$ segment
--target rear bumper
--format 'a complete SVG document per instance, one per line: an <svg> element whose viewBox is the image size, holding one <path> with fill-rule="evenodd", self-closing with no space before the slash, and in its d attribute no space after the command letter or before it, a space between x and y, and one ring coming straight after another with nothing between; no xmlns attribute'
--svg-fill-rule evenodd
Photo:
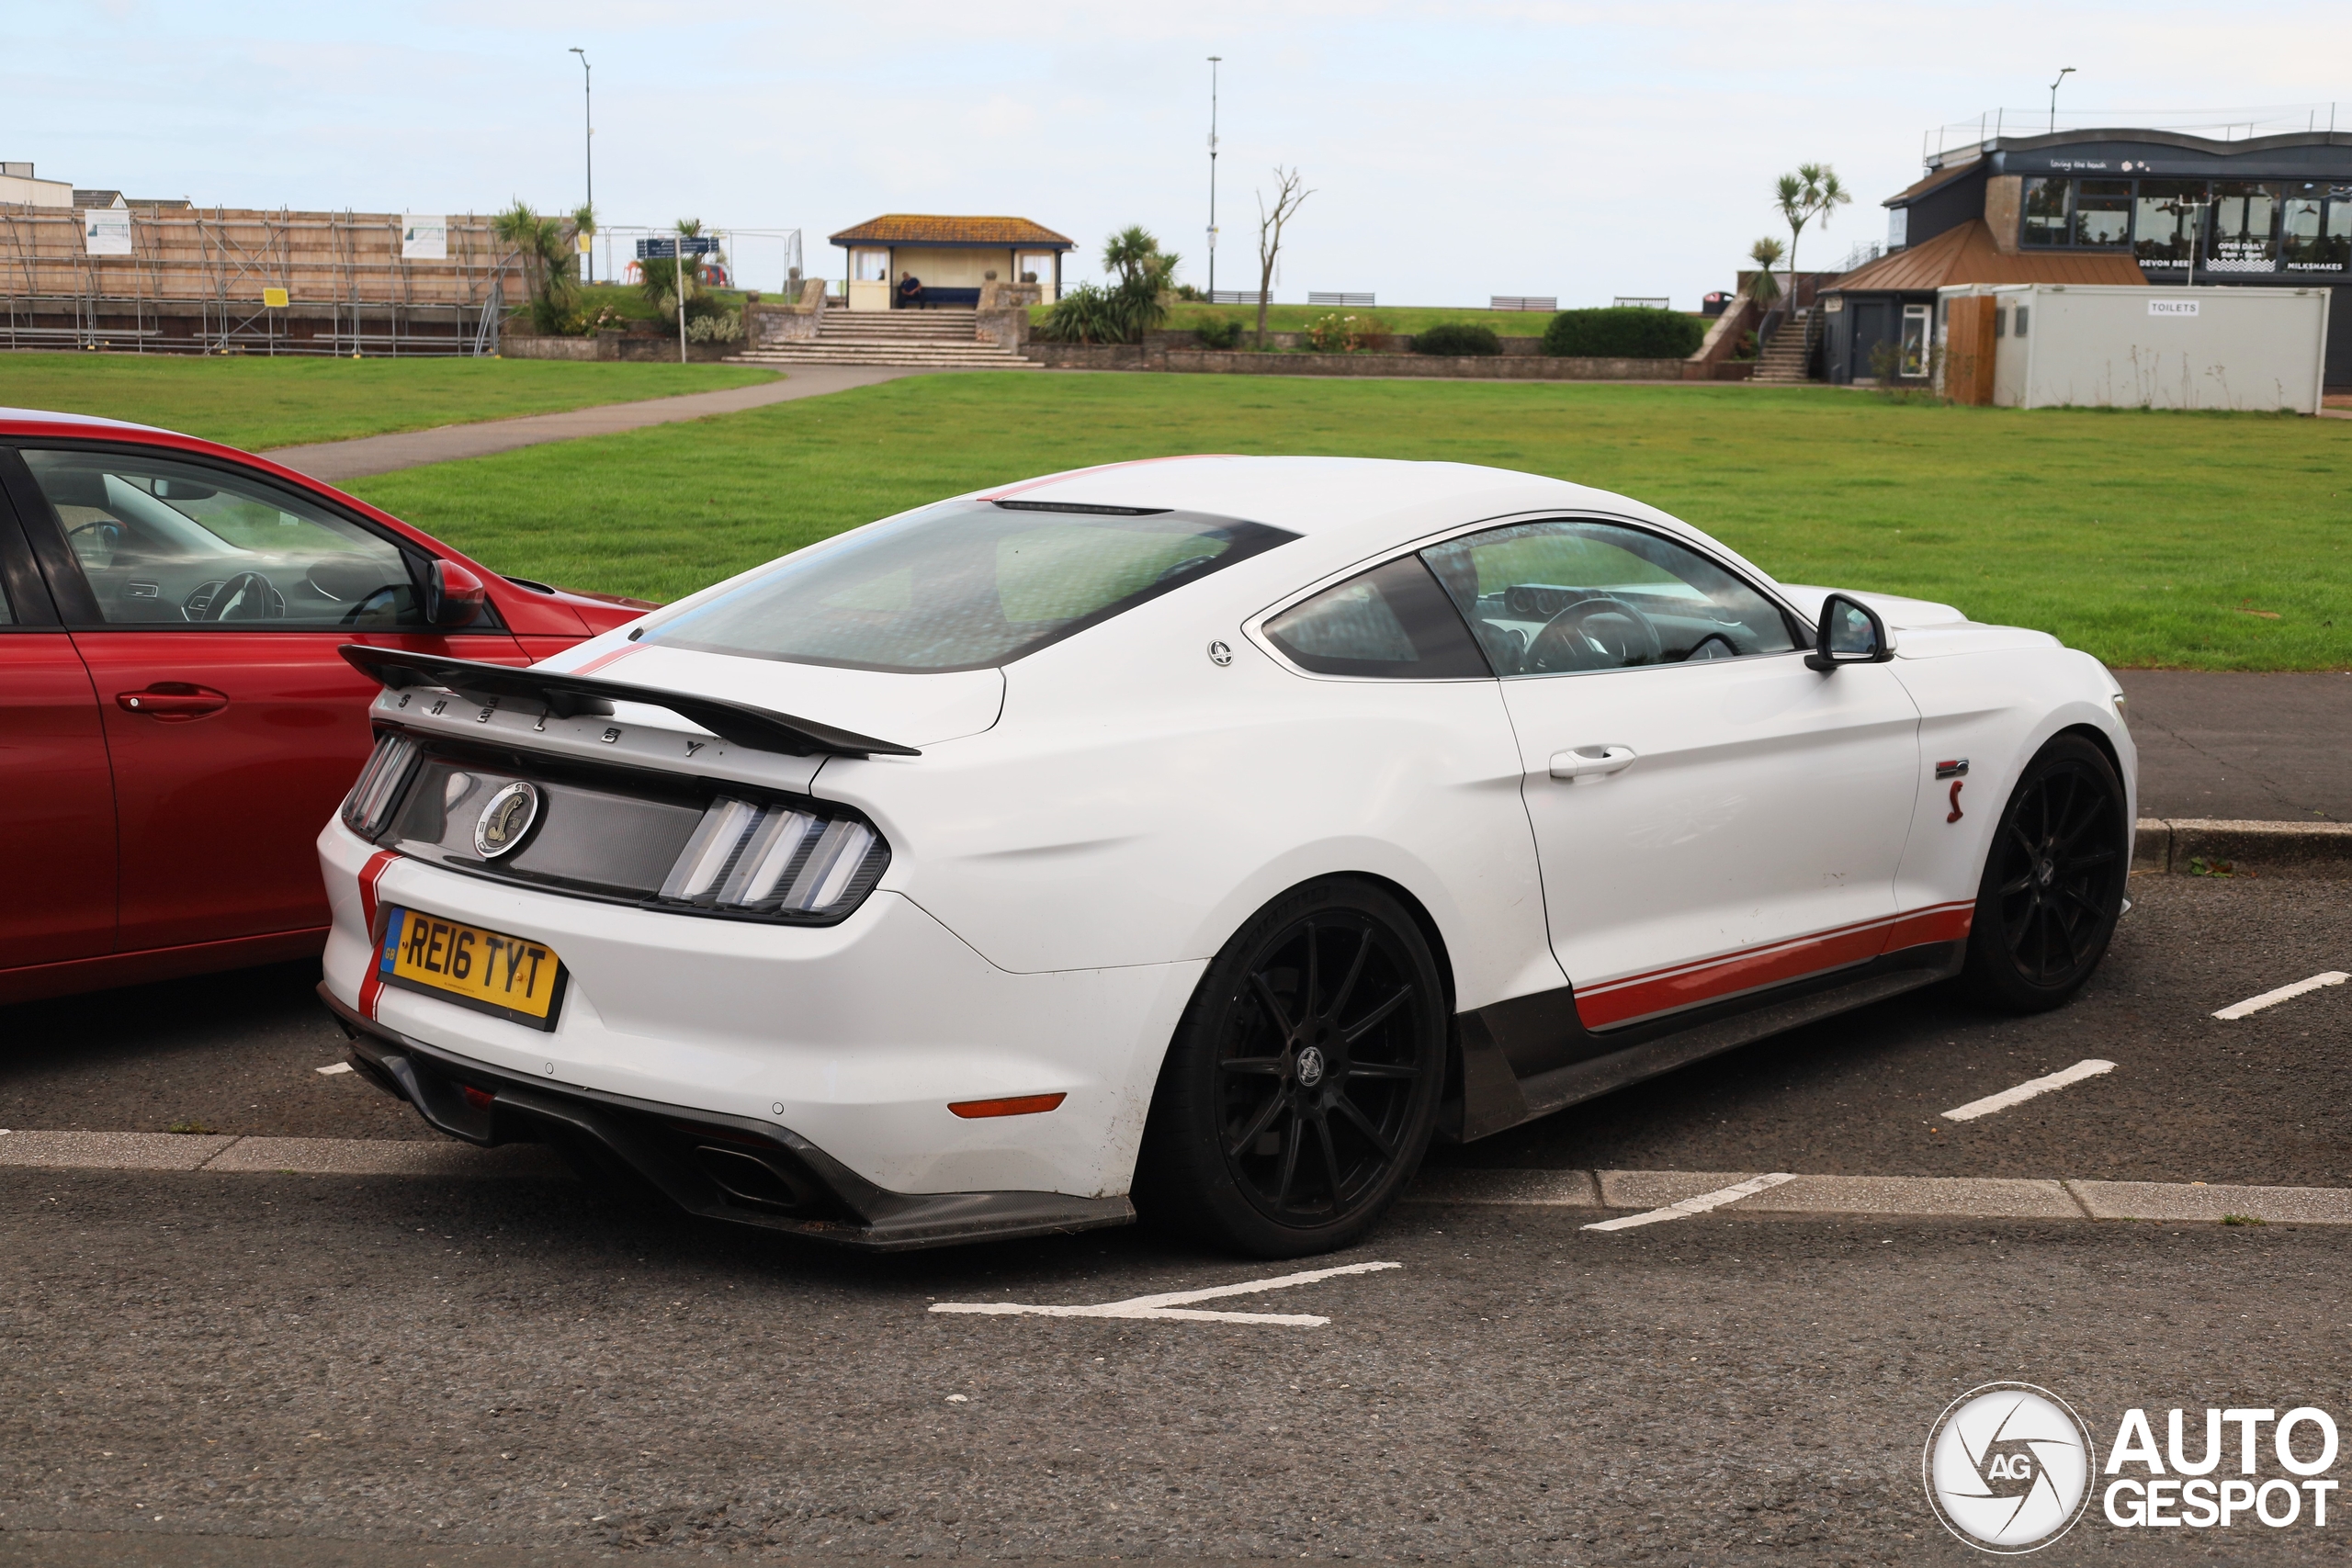
<svg viewBox="0 0 2352 1568"><path fill-rule="evenodd" d="M484 1146L518 1142L549 1143L590 1166L636 1178L689 1213L871 1250L898 1251L968 1242L1059 1234L1131 1223L1136 1213L1127 1198L1080 1198L1051 1192L1016 1191L908 1194L880 1189L789 1129L753 1120L646 1101L572 1086L555 1088L439 1051L355 1011L322 983L318 994L352 1040L352 1064L379 1088L411 1103L435 1130Z"/></svg>

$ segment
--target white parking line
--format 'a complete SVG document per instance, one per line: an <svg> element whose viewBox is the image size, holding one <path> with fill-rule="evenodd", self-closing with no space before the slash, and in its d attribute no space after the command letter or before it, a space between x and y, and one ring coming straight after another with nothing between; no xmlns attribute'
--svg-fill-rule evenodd
<svg viewBox="0 0 2352 1568"><path fill-rule="evenodd" d="M1089 1306L1035 1305L1006 1303L933 1303L929 1309L933 1313L996 1315L1035 1315L1063 1317L1203 1321L1307 1327L1326 1325L1329 1319L1317 1315L1182 1310L1183 1303L1290 1288L1336 1277L1401 1269L1397 1262L1372 1262L1331 1268L1201 1290L1163 1293Z"/></svg>
<svg viewBox="0 0 2352 1568"><path fill-rule="evenodd" d="M2319 988L2345 984L2352 976L2341 971L2330 971L2258 995L2216 1011L2211 1016L2218 1020L2233 1021Z"/></svg>
<svg viewBox="0 0 2352 1568"><path fill-rule="evenodd" d="M1953 1122L1966 1122L2005 1110L2035 1097L2113 1070L2117 1064L2102 1059L2086 1059L2058 1072L2033 1079L1943 1112L1943 1119Z"/></svg>
<svg viewBox="0 0 2352 1568"><path fill-rule="evenodd" d="M1584 1230L1612 1232L1698 1214L1795 1179L1792 1173L1773 1173L1752 1178L1736 1184L1682 1201L1668 1206L1585 1225Z"/></svg>

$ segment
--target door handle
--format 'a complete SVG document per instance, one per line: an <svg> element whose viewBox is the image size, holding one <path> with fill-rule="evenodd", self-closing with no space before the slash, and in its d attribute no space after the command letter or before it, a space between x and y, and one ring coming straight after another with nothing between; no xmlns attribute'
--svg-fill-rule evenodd
<svg viewBox="0 0 2352 1568"><path fill-rule="evenodd" d="M1553 753L1549 762L1550 775L1555 779L1581 784L1594 782L1624 770L1638 759L1638 754L1633 748L1619 745L1584 747Z"/></svg>
<svg viewBox="0 0 2352 1568"><path fill-rule="evenodd" d="M126 711L166 721L186 721L218 712L229 705L229 698L223 694L187 682L159 682L141 691L118 694L117 705Z"/></svg>

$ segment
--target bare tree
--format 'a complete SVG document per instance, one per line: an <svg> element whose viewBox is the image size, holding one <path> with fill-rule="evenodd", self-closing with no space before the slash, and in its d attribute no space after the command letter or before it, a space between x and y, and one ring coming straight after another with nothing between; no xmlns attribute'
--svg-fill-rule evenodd
<svg viewBox="0 0 2352 1568"><path fill-rule="evenodd" d="M1257 195L1261 218L1259 248L1261 270L1257 322L1257 346L1261 352L1265 348L1271 285L1282 242L1283 227L1313 192L1302 187L1302 175L1295 168L1286 172L1278 164L1273 171L1278 180L1277 199L1269 212L1261 192Z"/></svg>

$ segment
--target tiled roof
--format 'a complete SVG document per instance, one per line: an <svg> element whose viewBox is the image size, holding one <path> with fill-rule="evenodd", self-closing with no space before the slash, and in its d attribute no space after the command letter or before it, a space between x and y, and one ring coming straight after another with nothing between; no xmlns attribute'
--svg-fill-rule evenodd
<svg viewBox="0 0 2352 1568"><path fill-rule="evenodd" d="M889 213L831 235L832 244L844 246L855 243L1001 246L1025 245L1065 250L1076 248L1072 241L1025 218L1004 216L950 216Z"/></svg>
<svg viewBox="0 0 2352 1568"><path fill-rule="evenodd" d="M1824 286L1823 293L1867 291L1928 292L1945 285L2038 283L2144 285L2149 281L2132 255L2119 254L2042 250L2015 254L2002 254L1984 220L1973 219L1923 243L1878 259Z"/></svg>

